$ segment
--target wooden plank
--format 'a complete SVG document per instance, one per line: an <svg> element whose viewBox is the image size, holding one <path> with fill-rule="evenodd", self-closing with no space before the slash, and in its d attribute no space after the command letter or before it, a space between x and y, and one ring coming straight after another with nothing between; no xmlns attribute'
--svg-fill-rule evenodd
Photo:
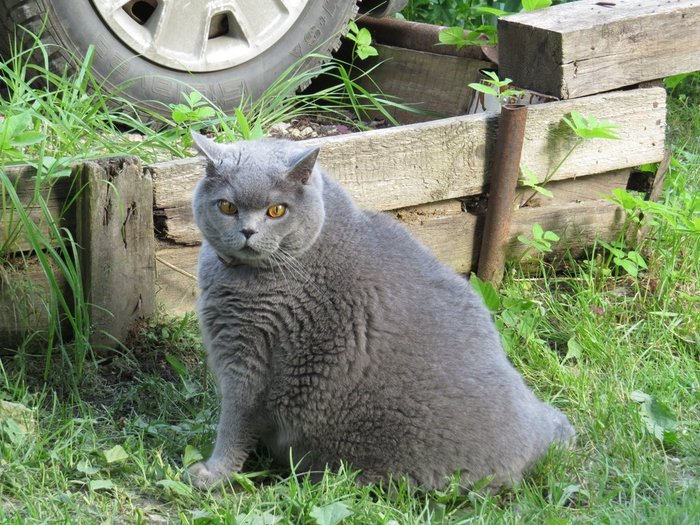
<svg viewBox="0 0 700 525"><path fill-rule="evenodd" d="M457 200L452 200L397 210L390 213L402 222L416 238L432 251L440 260L460 273L465 273L471 270L474 239L478 217L464 212L462 203Z"/></svg>
<svg viewBox="0 0 700 525"><path fill-rule="evenodd" d="M539 223L545 231L550 230L560 235L560 241L553 246L553 252L550 256L560 254L571 248L576 254L582 248L591 245L595 239L601 239L609 241L617 238L625 219L623 210L615 204L606 200L573 202L560 205L537 208L521 208L515 212L511 230L511 240L509 244L509 258L513 258L525 252L527 248L516 239L519 234L532 239L532 226Z"/></svg>
<svg viewBox="0 0 700 525"><path fill-rule="evenodd" d="M81 268L86 299L90 306L90 318L95 330L92 340L94 345L114 347L114 339L123 341L133 327L136 319L150 315L154 308L154 287L155 273L151 179L144 172L137 158L112 158L84 163L78 173L82 189L77 204L76 240L80 248Z"/></svg>
<svg viewBox="0 0 700 525"><path fill-rule="evenodd" d="M198 290L196 281L199 246L169 247L160 246L155 253L157 271L155 301L164 308L167 313L180 316L195 310Z"/></svg>
<svg viewBox="0 0 700 525"><path fill-rule="evenodd" d="M13 349L23 342L27 335L37 332L45 331L48 326L48 301L51 294L49 285L43 270L35 257L26 257L15 262L14 267L6 264L0 266L0 350ZM60 287L63 293L69 293L67 283L55 264L53 270Z"/></svg>
<svg viewBox="0 0 700 525"><path fill-rule="evenodd" d="M165 162L146 167L145 170L153 180L154 200L154 224L158 237L186 245L198 245L200 241L200 233L194 222L191 204L195 185L204 174L206 163L203 157L196 157Z"/></svg>
<svg viewBox="0 0 700 525"><path fill-rule="evenodd" d="M500 76L512 78L515 85L562 98L573 98L611 90L675 74L700 70L700 0L666 0L662 2L631 0L617 0L606 2L595 0L582 0L528 13L518 14L498 19L500 67Z"/></svg>
<svg viewBox="0 0 700 525"><path fill-rule="evenodd" d="M50 180L38 181L35 177L35 170L28 166L12 166L3 169L13 186L25 210L34 224L38 226L40 232L45 238L49 236L48 220L52 220L59 223L59 227L72 228L74 220L73 214L69 211L64 209L65 200L70 191L72 180L69 176ZM0 188L0 251L7 253L26 252L31 251L31 246L27 241L20 221L12 206L5 188ZM49 212L49 217L46 216L37 200L37 194L43 199Z"/></svg>
<svg viewBox="0 0 700 525"><path fill-rule="evenodd" d="M321 146L320 161L328 173L341 183L362 207L377 210L388 210L483 193L488 181L489 162L498 115L489 113L456 117L418 124L304 141L308 146ZM573 143L572 135L560 119L574 110L618 123L620 140L593 139L580 146L557 173L554 180L568 179L660 161L664 154L665 126L665 90L658 88L648 88L600 95L574 100L535 105L529 109L522 163L542 178L559 163ZM199 236L192 220L191 202L194 186L204 173L203 160L198 158L157 164L147 168L154 181L155 214L166 238L180 243L197 244Z"/></svg>
<svg viewBox="0 0 700 525"><path fill-rule="evenodd" d="M358 19L358 25L369 29L376 43L420 51L487 61L489 60L484 50L489 48L474 46L465 46L459 49L455 46L439 44L439 32L446 27L444 26L408 21L395 18L377 18L369 16L364 16ZM469 32L465 30L465 38Z"/></svg>
<svg viewBox="0 0 700 525"><path fill-rule="evenodd" d="M553 181L543 186L553 193L552 197L545 196L530 188L520 186L517 191L516 204L519 208L525 206L533 208L538 207L553 206L575 202L582 202L594 200L600 200L602 196L611 194L613 189L626 189L631 173L630 168L605 173L572 179Z"/></svg>
<svg viewBox="0 0 700 525"><path fill-rule="evenodd" d="M370 62L367 67L377 66L372 70L371 77L363 77L360 81L361 85L370 91L376 91L378 87L384 94L396 97L403 104L428 113L423 114L387 107L388 112L401 124L407 124L432 120L438 117L465 115L471 96L471 90L465 88L468 84L479 80L479 69L494 67L490 62L469 58L452 56L377 44L379 56Z"/></svg>

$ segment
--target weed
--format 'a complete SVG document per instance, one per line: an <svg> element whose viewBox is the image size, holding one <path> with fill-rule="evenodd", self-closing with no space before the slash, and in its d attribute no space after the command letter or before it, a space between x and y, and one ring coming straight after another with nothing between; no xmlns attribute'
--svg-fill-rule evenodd
<svg viewBox="0 0 700 525"><path fill-rule="evenodd" d="M533 249L541 254L552 252L552 243L558 242L560 239L558 235L554 232L549 230L545 231L540 224L536 223L532 225L532 238L529 238L523 235L519 235L516 239L526 246Z"/></svg>
<svg viewBox="0 0 700 525"><path fill-rule="evenodd" d="M359 28L355 22L351 21L348 25L349 30L346 37L354 43L352 54L361 60L365 60L369 57L378 55L378 51L372 45L372 38L371 34L367 28Z"/></svg>
<svg viewBox="0 0 700 525"><path fill-rule="evenodd" d="M468 86L476 91L492 96L498 99L499 103L503 105L511 103L516 99L524 94L522 90L509 89L508 87L511 83L513 79L507 78L501 80L495 72L487 70L482 70L482 72L487 78L480 83L470 83Z"/></svg>

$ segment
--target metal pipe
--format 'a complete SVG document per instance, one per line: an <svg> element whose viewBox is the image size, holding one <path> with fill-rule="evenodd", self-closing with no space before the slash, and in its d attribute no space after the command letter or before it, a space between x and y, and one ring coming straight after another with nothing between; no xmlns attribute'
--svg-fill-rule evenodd
<svg viewBox="0 0 700 525"><path fill-rule="evenodd" d="M482 280L489 281L498 287L502 281L516 190L527 115L527 105L506 105L501 108L493 162L490 176L489 193L485 223L483 231L477 274Z"/></svg>

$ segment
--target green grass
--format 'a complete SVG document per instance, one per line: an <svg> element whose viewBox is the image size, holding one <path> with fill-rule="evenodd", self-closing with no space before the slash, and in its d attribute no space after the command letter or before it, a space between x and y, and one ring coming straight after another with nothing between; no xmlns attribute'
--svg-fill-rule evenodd
<svg viewBox="0 0 700 525"><path fill-rule="evenodd" d="M82 381L68 389L60 356L4 354L0 375L0 523L162 523L203 524L333 523L332 516L347 515L342 524L495 523L613 523L688 524L700 522L700 235L682 229L682 224L661 218L639 248L649 267L634 279L615 265L604 249L558 273L543 262L536 271L511 267L501 290L497 317L510 357L539 395L567 413L580 434L574 450L553 450L517 488L492 496L450 489L425 493L399 484L390 488L356 486L351 469L326 474L320 483L274 470L263 452L254 455L235 488L213 493L195 491L183 481L184 463L209 452L217 420L217 403L194 318L155 318L119 351L84 361ZM697 214L700 191L700 98L696 76L679 85L669 99L671 134L676 162L668 175L662 203L685 218ZM56 140L62 129L54 120L74 118L51 113L39 104L33 117L37 130ZM84 151L104 151L105 138L98 132ZM31 409L31 423L14 404ZM80 100L65 104L77 115Z"/></svg>

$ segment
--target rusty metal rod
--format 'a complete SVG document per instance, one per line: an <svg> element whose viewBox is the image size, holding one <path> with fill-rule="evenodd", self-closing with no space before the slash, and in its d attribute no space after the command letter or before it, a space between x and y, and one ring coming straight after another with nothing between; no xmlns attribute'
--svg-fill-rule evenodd
<svg viewBox="0 0 700 525"><path fill-rule="evenodd" d="M527 115L527 105L504 105L501 110L494 155L494 159L490 176L489 193L485 223L483 231L477 274L482 280L489 281L497 287L500 285L503 275L517 183Z"/></svg>

